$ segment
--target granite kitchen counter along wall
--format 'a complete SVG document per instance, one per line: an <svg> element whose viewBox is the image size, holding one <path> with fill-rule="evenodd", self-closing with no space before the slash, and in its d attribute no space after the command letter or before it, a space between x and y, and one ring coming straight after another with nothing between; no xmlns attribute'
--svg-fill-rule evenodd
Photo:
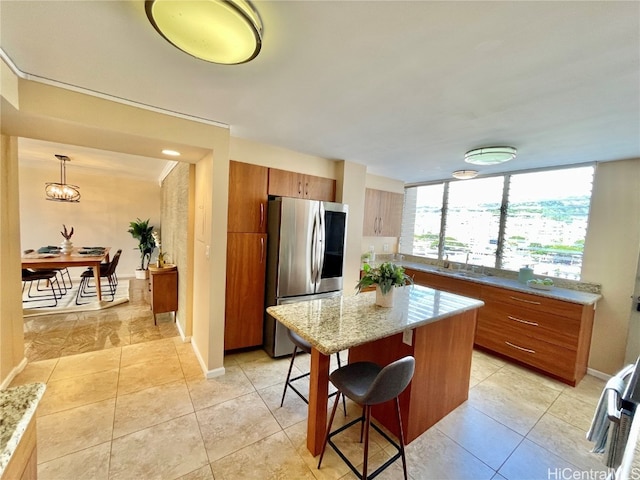
<svg viewBox="0 0 640 480"><path fill-rule="evenodd" d="M35 413L38 404L43 395L46 388L45 384L41 383L33 383L25 385L9 388L4 390L0 390L0 476L2 476L12 456L20 442L25 431Z"/></svg>
<svg viewBox="0 0 640 480"><path fill-rule="evenodd" d="M376 254L376 265L388 261L396 263L406 268L413 268L427 272L446 275L465 280L492 285L513 288L527 292L545 296L554 296L553 291L533 290L526 286L517 282L518 272L478 266L468 265L467 269L471 275L467 276L456 275L457 270L464 270L466 265L453 262L448 270L442 270L442 262L435 259L402 254ZM553 277L554 287L561 289L570 290L596 295L595 302L601 297L601 285L597 284ZM593 299L588 295L584 298L592 300L579 303L593 303ZM540 278L539 274L533 277ZM474 266L476 271L471 271ZM479 274L474 277L474 273ZM563 298L570 301L571 299Z"/></svg>

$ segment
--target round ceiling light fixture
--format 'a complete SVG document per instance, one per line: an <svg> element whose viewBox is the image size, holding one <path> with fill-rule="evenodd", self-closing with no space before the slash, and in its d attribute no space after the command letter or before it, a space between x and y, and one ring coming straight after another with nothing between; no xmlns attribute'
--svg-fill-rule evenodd
<svg viewBox="0 0 640 480"><path fill-rule="evenodd" d="M475 170L458 170L453 172L452 171L452 176L457 179L470 179L474 178L478 176L479 172Z"/></svg>
<svg viewBox="0 0 640 480"><path fill-rule="evenodd" d="M465 162L477 165L493 165L502 163L515 159L517 152L516 148L507 146L501 146L497 147L486 147L474 149L465 153Z"/></svg>
<svg viewBox="0 0 640 480"><path fill-rule="evenodd" d="M249 62L259 54L262 44L262 23L258 14L249 1L240 0L145 0L145 9L148 19L161 36L177 48L197 58L213 63L231 65Z"/></svg>

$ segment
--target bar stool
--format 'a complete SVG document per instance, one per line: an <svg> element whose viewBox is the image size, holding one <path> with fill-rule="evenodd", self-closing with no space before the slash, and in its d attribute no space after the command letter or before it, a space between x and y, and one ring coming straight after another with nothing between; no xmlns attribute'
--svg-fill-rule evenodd
<svg viewBox="0 0 640 480"><path fill-rule="evenodd" d="M400 407L398 397L411 382L415 368L415 359L409 355L383 367L370 362L358 362L350 364L336 370L330 374L330 380L339 392L333 407L318 464L319 469L328 443L357 476L364 480L375 477L401 456L405 480L408 479ZM362 421L360 442L364 432L364 453L363 472L359 472L334 443L331 438L350 427ZM369 433L370 425L397 449L397 453L369 476L367 476ZM371 422L371 407L393 399L395 400L399 432L399 445L376 425ZM340 394L363 406L362 416L330 433L336 411Z"/></svg>
<svg viewBox="0 0 640 480"><path fill-rule="evenodd" d="M310 354L312 346L307 341L291 330L287 329L287 335L294 345L294 350L292 354L291 360L284 388L280 406L282 408L287 390L287 388L291 388L304 402L308 404L308 399L294 386L293 382L299 379L309 376L310 372L305 373L294 378L290 378L296 355L299 349L304 352ZM341 365L340 352L337 352L338 369ZM345 415L346 417L346 402L343 397L343 406ZM329 395L329 397L337 395L337 391Z"/></svg>

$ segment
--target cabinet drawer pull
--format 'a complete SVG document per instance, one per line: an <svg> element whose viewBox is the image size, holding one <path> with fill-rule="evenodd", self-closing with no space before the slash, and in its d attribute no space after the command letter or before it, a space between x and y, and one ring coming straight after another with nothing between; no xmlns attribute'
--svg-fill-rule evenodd
<svg viewBox="0 0 640 480"><path fill-rule="evenodd" d="M528 353L534 354L536 353L535 350L524 348L507 341L505 341L505 345L506 344L509 346Z"/></svg>
<svg viewBox="0 0 640 480"><path fill-rule="evenodd" d="M521 302L531 304L537 305L541 305L541 302L529 300L524 299L515 297L514 296L510 296L511 299Z"/></svg>
<svg viewBox="0 0 640 480"><path fill-rule="evenodd" d="M534 326L538 326L539 325L537 322L533 322L517 318L518 317L508 316L508 319L521 323L528 325Z"/></svg>
<svg viewBox="0 0 640 480"><path fill-rule="evenodd" d="M260 254L260 263L262 264L264 260L264 238L260 238L261 251Z"/></svg>

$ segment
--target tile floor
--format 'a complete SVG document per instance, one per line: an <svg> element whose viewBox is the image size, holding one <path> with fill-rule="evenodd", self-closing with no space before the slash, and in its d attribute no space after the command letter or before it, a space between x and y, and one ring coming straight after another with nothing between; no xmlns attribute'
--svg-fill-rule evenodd
<svg viewBox="0 0 640 480"><path fill-rule="evenodd" d="M12 384L45 381L48 387L37 413L39 479L344 479L356 478L331 450L327 450L321 471L305 447L306 405L290 391L282 408L279 404L289 359L272 360L261 350L229 355L225 359L226 375L205 381L190 344L182 343L179 336L30 362ZM581 478L605 478L597 472L605 471L597 455L588 452L592 446L584 437L604 382L588 375L575 389L502 361L484 353L474 352L470 399L407 447L409 476L413 479L504 479L511 480ZM357 431L350 431L339 440L354 462L363 457ZM379 435L373 435L371 451L374 467L393 453ZM399 461L378 477L385 479L403 478ZM309 357L298 357L295 368L307 370ZM359 414L359 408L349 403L349 419ZM113 307L125 311L134 306Z"/></svg>

